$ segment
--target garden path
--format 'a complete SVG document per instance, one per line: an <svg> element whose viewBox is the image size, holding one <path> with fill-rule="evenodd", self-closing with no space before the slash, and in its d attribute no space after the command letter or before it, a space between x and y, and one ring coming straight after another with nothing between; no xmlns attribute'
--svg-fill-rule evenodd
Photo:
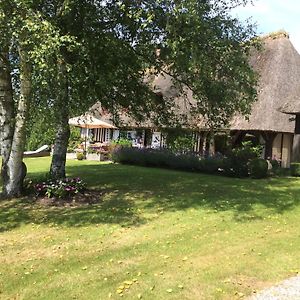
<svg viewBox="0 0 300 300"><path fill-rule="evenodd" d="M300 300L300 276L298 275L299 276L292 277L283 281L280 283L270 288L261 291L255 295L250 297L249 300Z"/></svg>

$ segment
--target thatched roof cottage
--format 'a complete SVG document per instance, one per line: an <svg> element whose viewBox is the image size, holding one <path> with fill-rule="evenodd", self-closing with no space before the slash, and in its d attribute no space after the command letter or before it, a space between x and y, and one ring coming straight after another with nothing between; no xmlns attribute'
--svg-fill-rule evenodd
<svg viewBox="0 0 300 300"><path fill-rule="evenodd" d="M259 75L258 96L258 100L254 103L248 120L241 116L233 118L230 128L232 132L234 132L236 136L251 133L261 137L265 145L265 157L276 157L281 159L284 167L290 166L293 137L295 125L295 118L289 115L283 113L280 110L286 100L293 101L300 97L300 56L293 46L289 39L288 34L284 32L279 33L271 34L263 38L263 49L260 51L255 51L252 56L250 62Z"/></svg>
<svg viewBox="0 0 300 300"><path fill-rule="evenodd" d="M232 120L228 128L223 129L230 132L233 144L239 142L246 136L251 136L256 138L260 143L264 145L264 157L275 157L281 160L283 167L288 167L292 156L293 140L295 124L295 117L283 113L279 110L284 106L290 112L300 114L300 56L295 49L290 41L287 33L283 32L277 33L262 37L262 49L253 51L250 62L254 69L259 74L258 95L257 101L253 104L250 116L247 119L243 116L235 116ZM188 101L177 93L171 80L168 76L160 75L153 79L153 89L164 97L175 97L176 108L180 114L187 115L186 122L182 123L182 127L189 128L195 132L195 151L202 151L207 143L206 139L207 131L203 118L199 118L191 117L190 112L191 107L195 104L191 92L187 91ZM139 124L135 124L133 120L125 116L124 119L124 127L130 128L152 128L151 123ZM97 117L104 118L106 121L111 117L98 105L92 107ZM96 132L95 137L100 136L100 132ZM160 145L163 144L161 135L160 138ZM158 136L158 129L156 129L156 139ZM285 104L288 99L289 103Z"/></svg>

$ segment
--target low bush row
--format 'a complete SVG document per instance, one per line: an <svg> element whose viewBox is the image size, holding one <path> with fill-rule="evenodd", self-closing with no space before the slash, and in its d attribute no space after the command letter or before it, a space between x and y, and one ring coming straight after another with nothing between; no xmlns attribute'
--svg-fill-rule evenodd
<svg viewBox="0 0 300 300"><path fill-rule="evenodd" d="M267 176L268 170L268 165L266 161L257 157L257 155L248 149L233 150L227 157L214 157L202 158L194 154L177 154L167 150L142 149L127 147L117 147L112 153L112 160L119 163L153 167L158 167L189 171L199 172L211 174L223 174L227 176L238 177L240 178L245 177L262 178Z"/></svg>
<svg viewBox="0 0 300 300"><path fill-rule="evenodd" d="M295 163L291 163L290 169L291 171L291 175L295 177L299 177L300 175L300 163L294 162Z"/></svg>

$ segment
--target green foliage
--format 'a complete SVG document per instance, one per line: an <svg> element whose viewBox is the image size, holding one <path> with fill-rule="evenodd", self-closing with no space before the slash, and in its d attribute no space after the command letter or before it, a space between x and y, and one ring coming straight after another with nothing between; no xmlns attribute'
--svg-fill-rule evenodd
<svg viewBox="0 0 300 300"><path fill-rule="evenodd" d="M300 175L300 163L294 162L295 163L291 163L290 167L291 175L295 177L299 177Z"/></svg>
<svg viewBox="0 0 300 300"><path fill-rule="evenodd" d="M119 140L113 141L109 144L109 155L112 156L112 154L120 148L132 147L132 141L129 140L124 137L125 138L120 138Z"/></svg>
<svg viewBox="0 0 300 300"><path fill-rule="evenodd" d="M270 163L272 167L273 172L274 171L277 171L280 167L280 161L277 159L272 159L271 158Z"/></svg>
<svg viewBox="0 0 300 300"><path fill-rule="evenodd" d="M70 129L70 136L68 146L68 152L73 152L77 147L78 149L78 145L82 143L84 140L85 139L81 138L80 131L80 129L72 126Z"/></svg>
<svg viewBox="0 0 300 300"><path fill-rule="evenodd" d="M267 177L268 173L268 164L266 160L259 158L254 158L256 159L252 159L249 163L249 173L250 177L258 179Z"/></svg>
<svg viewBox="0 0 300 300"><path fill-rule="evenodd" d="M45 111L35 111L32 108L30 118L26 126L27 141L26 146L26 150L35 150L43 145L52 145L54 142L56 129L52 122L52 118L53 116L51 112Z"/></svg>
<svg viewBox="0 0 300 300"><path fill-rule="evenodd" d="M185 135L187 136L180 136L176 137L173 141L169 143L170 150L174 152L175 153L180 153L182 154L187 153L192 151L194 145L194 141L192 137L193 136L189 136Z"/></svg>
<svg viewBox="0 0 300 300"><path fill-rule="evenodd" d="M173 1L169 0L155 1L93 1L84 0L57 1L53 4L48 1L36 1L12 0L3 2L0 7L0 36L1 49L10 48L8 55L11 59L9 69L14 70L14 94L18 95L20 91L20 53L17 46L21 45L30 59L32 71L30 75L32 90L31 106L38 108L42 111L53 110L55 117L51 120L61 126L51 125L61 132L66 128L67 115L84 112L100 98L102 107L113 113L116 121L125 110L138 121L151 119L155 124L166 125L177 123L182 116L176 116L174 112L174 97L159 97L154 93L151 79L145 85L145 78L162 73L167 73L173 79L175 88L182 94L185 86L189 86L197 103L193 109L195 114L206 116L210 126L221 126L236 112L247 114L250 110L250 105L256 98L256 76L248 63L249 48L254 43L250 41L255 34L252 24L241 23L229 14L231 8L238 5L245 4L247 0L217 1ZM176 149L188 144L188 141L179 141Z"/></svg>
<svg viewBox="0 0 300 300"><path fill-rule="evenodd" d="M211 174L216 173L218 173L218 171L223 170L224 166L224 161L222 158L218 158L208 157L209 158L201 159L200 161L197 168L200 172Z"/></svg>
<svg viewBox="0 0 300 300"><path fill-rule="evenodd" d="M244 114L250 113L251 104L256 98L256 86L257 78L248 62L249 51L255 42L251 38L254 34L253 27L248 24L242 24L236 19L232 19L229 14L230 6L226 5L221 0L219 6L211 2L187 1L184 12L180 10L173 12L175 17L170 19L168 26L169 34L167 38L168 46L172 49L168 52L170 69L180 75L183 80L193 90L193 97L198 101L194 112L207 116L210 127L215 127L224 125L234 113L238 111ZM235 4L242 4L238 0ZM175 4L175 9L179 8Z"/></svg>
<svg viewBox="0 0 300 300"><path fill-rule="evenodd" d="M97 152L97 150L96 149L92 147L88 147L87 152L87 153L92 154L96 154Z"/></svg>
<svg viewBox="0 0 300 300"><path fill-rule="evenodd" d="M226 159L224 161L224 169L225 173L229 176L238 177L248 177L249 175L249 163L251 160L259 157L261 149L260 147L253 147L251 143L252 142L244 142L241 147L233 149L228 155Z"/></svg>
<svg viewBox="0 0 300 300"><path fill-rule="evenodd" d="M192 154L177 154L172 151L168 150L145 149L129 148L120 148L115 150L112 154L112 159L114 162L144 166L155 167L169 168L173 169L191 171L197 171L210 174L217 173L222 169L223 163L222 159L213 158L201 159L197 156Z"/></svg>
<svg viewBox="0 0 300 300"><path fill-rule="evenodd" d="M281 160L277 159L274 158L274 159L269 160L269 162L271 165L271 169L269 169L269 173L272 175L274 175L281 176L286 174L287 170L284 170L284 168L281 168Z"/></svg>
<svg viewBox="0 0 300 300"><path fill-rule="evenodd" d="M76 152L76 156L77 160L83 160L85 157L84 153L80 152Z"/></svg>
<svg viewBox="0 0 300 300"><path fill-rule="evenodd" d="M121 148L117 148L112 152L111 157L114 162L144 166L168 168L180 170L193 171L210 174L223 174L228 176L241 178L250 176L254 178L262 178L266 177L268 170L268 165L265 160L257 158L258 153L256 148L250 146L247 142L239 149L235 149L232 153L230 157L224 158L216 157L200 158L193 154L179 154L166 149L161 150L153 149Z"/></svg>
<svg viewBox="0 0 300 300"><path fill-rule="evenodd" d="M116 145L122 147L132 147L132 141L129 140L125 138L120 138L119 140L115 141L114 141L110 144Z"/></svg>

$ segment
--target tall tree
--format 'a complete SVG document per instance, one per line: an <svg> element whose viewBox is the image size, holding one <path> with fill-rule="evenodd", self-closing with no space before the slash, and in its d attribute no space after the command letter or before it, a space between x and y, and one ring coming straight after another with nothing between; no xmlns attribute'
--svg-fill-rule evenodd
<svg viewBox="0 0 300 300"><path fill-rule="evenodd" d="M1 31L8 33L1 40L2 58L0 66L1 110L1 131L3 164L2 171L5 193L11 195L20 194L22 178L18 179L12 192L8 191L9 183L17 178L9 170L10 166L9 159L20 166L24 145L24 128L29 102L34 102L36 107L47 107L55 112L57 133L51 167L51 172L54 177L65 177L65 167L66 148L69 132L67 121L70 114L82 112L97 101L114 114L125 110L139 120L153 116L157 122L167 122L172 114L173 99L164 99L155 95L145 80L150 74L166 73L174 78L174 83L183 92L187 86L192 90L197 103L194 109L195 113L203 115L214 124L224 124L235 111L248 112L250 104L255 98L255 77L247 61L248 49L254 33L250 25L242 25L228 14L232 6L243 4L247 1L234 0L214 1L187 0L181 1L169 0L109 1L77 0L13 0L0 5L0 21ZM11 77L16 72L12 85ZM30 85L32 90L30 99Z"/></svg>
<svg viewBox="0 0 300 300"><path fill-rule="evenodd" d="M22 186L26 171L22 162L24 146L25 146L25 126L29 103L31 88L31 67L29 62L27 37L29 32L27 26L29 17L23 9L18 3L7 3L0 6L0 26L4 33L1 39L1 47L3 50L0 63L1 85L0 112L1 132L0 136L1 140L2 167L1 172L3 180L3 192L5 196L17 196L21 194ZM12 60L15 60L15 65L19 66L17 80L13 83L18 86L13 94L12 74ZM20 13L23 22L18 22L16 15Z"/></svg>
<svg viewBox="0 0 300 300"><path fill-rule="evenodd" d="M245 3L247 1L197 1L193 0L177 1L170 0L150 1L107 1L96 4L90 1L81 1L81 5L73 1L59 18L58 23L62 31L67 31L81 46L80 59L69 63L71 92L68 98L70 109L75 102L78 108L78 100L82 103L81 96L92 101L99 100L107 108L113 112L122 112L124 108L135 117L140 119L151 116L162 117L160 122L166 122L172 112L173 103L158 97L154 97L143 79L151 72L155 74L162 72L172 76L175 85L182 91L187 87L192 90L197 103L193 108L194 113L205 117L212 128L224 125L235 112L248 113L251 102L255 100L255 76L247 61L251 40L254 35L253 27L241 25L238 21L230 16L229 12L232 7ZM64 166L61 162L65 154L60 151L60 159L53 155L51 173L59 178L65 175ZM62 139L56 139L55 148L62 149ZM53 169L56 163L62 167L59 174ZM156 55L159 48L160 56ZM67 54L74 58L73 53ZM86 106L90 101L84 101ZM66 113L61 120L66 118Z"/></svg>
<svg viewBox="0 0 300 300"><path fill-rule="evenodd" d="M28 114L32 97L32 61L40 44L49 33L48 24L44 22L36 12L31 9L30 2L19 0L12 1L2 1L0 7L0 29L1 33L0 42L1 51L0 62L0 140L2 160L1 173L3 184L3 194L7 197L19 196L22 192L23 180L26 174L26 167L23 161L23 153L26 141L26 123L28 119Z"/></svg>

